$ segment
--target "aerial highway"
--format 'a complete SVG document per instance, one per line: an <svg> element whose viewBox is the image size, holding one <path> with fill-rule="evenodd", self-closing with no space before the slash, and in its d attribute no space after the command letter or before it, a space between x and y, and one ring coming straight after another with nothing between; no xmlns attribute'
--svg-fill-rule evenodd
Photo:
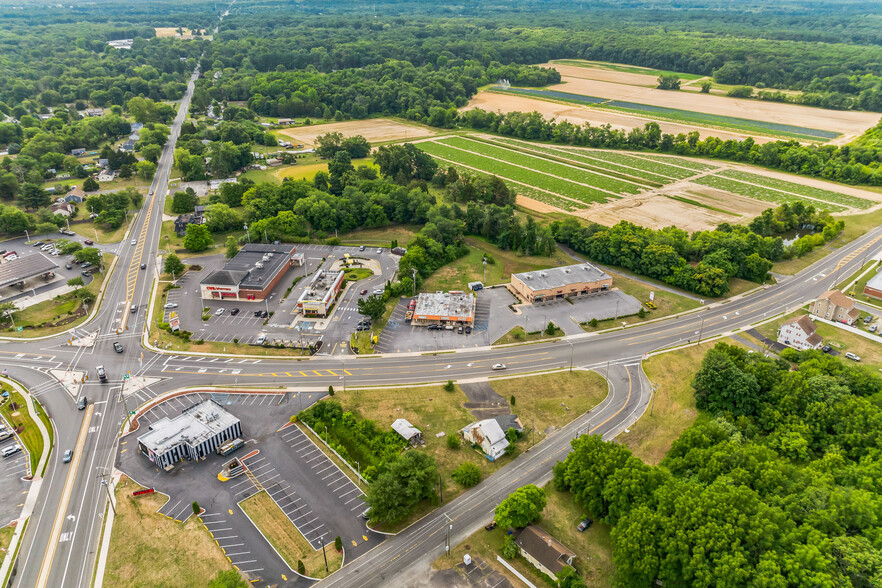
<svg viewBox="0 0 882 588"><path fill-rule="evenodd" d="M682 315L611 331L573 336L555 342L497 348L472 348L444 354L418 353L390 354L377 358L327 356L293 359L264 357L233 374L222 361L199 363L199 354L163 353L141 344L157 260L163 205L167 195L174 148L193 93L194 74L182 99L147 199L116 253L118 257L98 310L78 332L99 332L95 344L87 348L70 346L70 333L34 340L0 339L0 361L10 376L35 393L53 420L55 447L14 570L13 587L88 586L92 580L107 498L103 483L112 469L117 454L120 425L128 409L121 399L122 376L126 373L158 379L149 387L153 396L179 388L195 386L269 386L320 390L338 384L343 372L348 386L398 385L489 377L494 363L505 363L510 374L577 368L595 369L609 380L610 391L603 403L531 449L480 485L348 565L322 583L333 586L403 584L425 563L444 553L447 525L452 525L452 542L462 540L486 522L495 504L518 486L549 479L552 465L565 456L572 438L589 432L611 438L640 417L650 401L652 391L639 365L646 355L682 345L693 345L739 330L801 306L856 271L882 244L882 228L876 228L828 255L796 275L733 300L712 304ZM106 365L111 382L86 381L82 391L90 400L87 410L77 411L74 399L48 370L71 368L93 373L96 365ZM60 463L64 449L75 449L71 464ZM128 350L119 356L111 346L119 340Z"/></svg>

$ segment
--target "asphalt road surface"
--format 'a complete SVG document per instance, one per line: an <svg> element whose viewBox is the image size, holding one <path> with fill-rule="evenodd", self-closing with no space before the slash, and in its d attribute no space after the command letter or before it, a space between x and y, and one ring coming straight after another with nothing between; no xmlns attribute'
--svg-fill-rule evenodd
<svg viewBox="0 0 882 588"><path fill-rule="evenodd" d="M67 346L68 334L30 341L0 339L0 362L10 375L35 393L54 422L56 445L41 488L38 506L28 525L12 581L12 586L90 586L107 497L100 476L109 473L118 450L117 431L127 408L119 393L125 372L159 379L136 394L141 401L184 386L284 386L302 390L327 390L328 385L397 385L498 376L489 366L505 362L508 374L583 366L610 375L610 394L601 405L553 435L476 487L399 535L355 559L323 583L334 585L408 585L428 562L444 552L445 525L453 524L452 542L460 541L487 520L494 504L517 486L548 479L553 463L565 455L570 437L590 431L610 438L635 421L645 409L651 392L638 366L644 355L661 349L731 333L804 304L860 268L865 259L879 250L882 228L876 228L794 276L742 298L706 307L690 314L605 333L581 334L555 342L498 349L470 347L443 354L399 353L372 358L331 355L303 360L162 355L138 347L156 267L149 262L145 271L139 266L156 254L174 146L192 94L191 79L164 149L150 195L119 250L119 259L97 314L78 331L99 331L95 346L84 349ZM92 378L82 388L91 401L88 410L76 411L75 401L47 371L66 368L88 370ZM111 379L105 385L94 381L95 365L105 365ZM112 342L119 339L127 349L123 355L113 353ZM74 448L74 461L62 465L61 453ZM132 304L139 306L136 314L128 311Z"/></svg>

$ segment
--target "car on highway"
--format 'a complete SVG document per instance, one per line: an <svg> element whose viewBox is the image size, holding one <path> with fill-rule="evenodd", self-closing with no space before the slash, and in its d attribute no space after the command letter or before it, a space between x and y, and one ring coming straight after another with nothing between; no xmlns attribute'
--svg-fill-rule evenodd
<svg viewBox="0 0 882 588"><path fill-rule="evenodd" d="M72 459L73 454L73 450L69 449L68 448L63 455L63 463L69 463Z"/></svg>
<svg viewBox="0 0 882 588"><path fill-rule="evenodd" d="M493 364L491 369L497 371L501 370L505 370L507 366L506 365L501 363L496 363L498 364Z"/></svg>
<svg viewBox="0 0 882 588"><path fill-rule="evenodd" d="M233 308L230 314L233 316L235 316L239 314L240 310L239 308Z"/></svg>
<svg viewBox="0 0 882 588"><path fill-rule="evenodd" d="M13 455L21 450L21 448L18 444L14 444L7 447L3 449L0 453L4 458Z"/></svg>
<svg viewBox="0 0 882 588"><path fill-rule="evenodd" d="M165 309L173 309L178 307L178 305L177 303L173 303L169 302L171 303L166 303L164 306Z"/></svg>
<svg viewBox="0 0 882 588"><path fill-rule="evenodd" d="M225 313L225 308L219 308L214 312L215 316L219 316Z"/></svg>
<svg viewBox="0 0 882 588"><path fill-rule="evenodd" d="M579 523L577 527L577 531L582 532L586 530L593 524L593 520L590 518L586 518Z"/></svg>
<svg viewBox="0 0 882 588"><path fill-rule="evenodd" d="M362 289L359 293L359 295L363 296L363 295L367 294L368 290L366 289Z"/></svg>
<svg viewBox="0 0 882 588"><path fill-rule="evenodd" d="M123 353L123 348L119 342L118 341L113 343L113 347L116 353Z"/></svg>
<svg viewBox="0 0 882 588"><path fill-rule="evenodd" d="M83 396L78 399L77 406L78 410L83 410L87 407L88 400L86 396Z"/></svg>

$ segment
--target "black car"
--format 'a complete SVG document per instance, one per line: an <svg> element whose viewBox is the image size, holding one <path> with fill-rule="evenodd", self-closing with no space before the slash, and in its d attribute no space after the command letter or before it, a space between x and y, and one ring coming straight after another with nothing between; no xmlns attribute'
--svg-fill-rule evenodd
<svg viewBox="0 0 882 588"><path fill-rule="evenodd" d="M123 348L119 342L114 342L113 345L114 350L118 353L123 353Z"/></svg>
<svg viewBox="0 0 882 588"><path fill-rule="evenodd" d="M231 315L235 317L238 313L239 315L240 309L239 308L233 308L231 311Z"/></svg>

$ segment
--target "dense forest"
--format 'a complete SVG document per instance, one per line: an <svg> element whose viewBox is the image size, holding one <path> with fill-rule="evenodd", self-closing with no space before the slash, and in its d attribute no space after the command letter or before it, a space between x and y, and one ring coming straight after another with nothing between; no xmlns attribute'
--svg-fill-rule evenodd
<svg viewBox="0 0 882 588"><path fill-rule="evenodd" d="M782 359L773 360L721 342L707 353L692 385L701 417L677 439L658 467L647 466L620 444L603 442L599 436L583 436L573 441L573 451L554 468L554 482L559 490L570 490L575 501L592 515L612 525L613 555L620 586L849 586L863 588L882 584L879 513L882 509L882 411L879 404L882 380L857 366L849 366L821 352L784 351Z"/></svg>

